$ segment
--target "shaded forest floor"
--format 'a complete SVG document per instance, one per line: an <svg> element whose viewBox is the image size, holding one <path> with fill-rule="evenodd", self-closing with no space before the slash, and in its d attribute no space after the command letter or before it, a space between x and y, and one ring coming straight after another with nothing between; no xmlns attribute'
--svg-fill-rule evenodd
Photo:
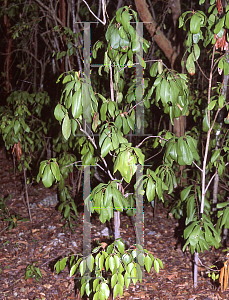
<svg viewBox="0 0 229 300"><path fill-rule="evenodd" d="M40 183L29 188L29 199L31 204L38 203L31 209L32 215L32 223L19 221L17 228L7 231L5 222L0 222L0 299L18 299L22 300L43 299L51 300L56 299L60 300L81 299L80 294L74 290L74 277L70 278L67 269L58 274L52 269L57 259L65 256L70 253L82 253L83 233L83 211L79 212L75 233L71 232L68 227L64 228L64 222L61 222L61 215L53 205L46 208L39 205L40 200L56 193L55 189L47 189ZM145 206L144 219L145 223L144 242L145 248L162 260L164 267L158 274L154 271L149 274L145 274L147 278L143 279L142 283L137 282L135 286L131 284L128 290L124 290L123 296L118 299L144 299L148 300L165 299L182 299L197 300L229 299L229 291L223 292L204 275L203 267L199 268L198 283L198 288L194 290L192 276L192 258L189 252L183 253L175 235L178 227L177 220L167 218L168 211L159 205L154 219L151 206ZM7 159L4 151L0 148L0 182L1 186L0 197L5 198L12 195L7 204L12 214L18 214L23 218L28 218L28 213L24 203L20 176L14 177L13 165L12 161ZM208 267L217 261L223 262L225 253L220 249L216 250L212 249L200 254L201 262ZM131 244L135 243L134 231L128 216L121 216L121 235L124 240ZM101 240L101 231L105 228L105 224L101 224L97 216L92 218L91 233L91 241ZM25 279L26 268L32 264L40 270L42 277L38 282L33 278ZM78 196L82 198L82 193Z"/></svg>

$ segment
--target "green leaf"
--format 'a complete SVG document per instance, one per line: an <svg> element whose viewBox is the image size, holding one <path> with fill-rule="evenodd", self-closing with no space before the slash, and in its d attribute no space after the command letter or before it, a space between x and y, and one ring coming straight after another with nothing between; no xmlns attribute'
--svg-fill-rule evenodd
<svg viewBox="0 0 229 300"><path fill-rule="evenodd" d="M51 187L53 182L54 178L53 176L49 165L46 165L46 166L42 175L42 181L44 185L46 188Z"/></svg>
<svg viewBox="0 0 229 300"><path fill-rule="evenodd" d="M219 105L220 110L223 106L225 101L225 96L221 94L220 93L218 101Z"/></svg>
<svg viewBox="0 0 229 300"><path fill-rule="evenodd" d="M160 94L161 98L161 100L164 106L170 99L170 87L169 82L165 79L163 78L161 86Z"/></svg>
<svg viewBox="0 0 229 300"><path fill-rule="evenodd" d="M118 249L121 254L123 254L125 250L125 244L120 240L118 240Z"/></svg>
<svg viewBox="0 0 229 300"><path fill-rule="evenodd" d="M157 273L159 273L159 263L155 258L154 263L154 268Z"/></svg>
<svg viewBox="0 0 229 300"><path fill-rule="evenodd" d="M203 130L204 132L208 132L208 131L210 127L209 121L208 118L207 112L206 110L203 120Z"/></svg>
<svg viewBox="0 0 229 300"><path fill-rule="evenodd" d="M197 34L200 30L200 26L201 20L197 14L195 12L191 18L190 25L190 30L192 34Z"/></svg>
<svg viewBox="0 0 229 300"><path fill-rule="evenodd" d="M106 119L107 105L108 107L107 102L106 102L104 103L103 103L100 110L101 118L102 121L105 121Z"/></svg>
<svg viewBox="0 0 229 300"><path fill-rule="evenodd" d="M58 182L60 179L60 172L58 164L55 162L51 162L51 169L52 173Z"/></svg>
<svg viewBox="0 0 229 300"><path fill-rule="evenodd" d="M225 16L223 16L223 19L222 17L216 25L214 30L214 34L216 34L219 36L217 37L221 37L219 38L223 37L218 35L220 33L221 29L223 29L225 18ZM224 30L223 31L224 33Z"/></svg>
<svg viewBox="0 0 229 300"><path fill-rule="evenodd" d="M110 44L113 50L114 49L118 49L119 47L119 45L121 38L119 34L119 30L116 28L115 27L114 31L111 36L110 40Z"/></svg>
<svg viewBox="0 0 229 300"><path fill-rule="evenodd" d="M134 150L138 158L139 163L142 165L144 165L145 156L142 152L142 150L138 148L134 148Z"/></svg>
<svg viewBox="0 0 229 300"><path fill-rule="evenodd" d="M86 262L87 265L90 271L91 272L92 272L94 265L94 257L91 255L87 257Z"/></svg>
<svg viewBox="0 0 229 300"><path fill-rule="evenodd" d="M128 288L131 280L130 279L130 274L126 271L125 275L124 276L125 286L127 290Z"/></svg>
<svg viewBox="0 0 229 300"><path fill-rule="evenodd" d="M110 150L112 145L111 140L108 136L104 141L101 149L101 156L104 157L108 154Z"/></svg>
<svg viewBox="0 0 229 300"><path fill-rule="evenodd" d="M17 135L20 129L20 124L18 120L16 120L14 124L14 131L15 135Z"/></svg>
<svg viewBox="0 0 229 300"><path fill-rule="evenodd" d="M121 22L126 32L129 32L130 23L128 22L130 22L129 19L129 15L128 11L124 10L126 11L123 11L121 19Z"/></svg>
<svg viewBox="0 0 229 300"><path fill-rule="evenodd" d="M69 118L68 114L66 114L63 121L62 126L62 133L65 139L68 140L69 136L70 138L71 130L71 122Z"/></svg>
<svg viewBox="0 0 229 300"><path fill-rule="evenodd" d="M155 77L157 75L158 67L158 62L156 62L151 66L150 71L150 75L151 77Z"/></svg>
<svg viewBox="0 0 229 300"><path fill-rule="evenodd" d="M193 159L193 155L189 147L186 142L183 138L184 137L180 137L178 140L178 146L179 152L178 157L183 160L185 164L189 165L192 164ZM180 154L182 155L179 155ZM179 161L178 162L179 164Z"/></svg>
<svg viewBox="0 0 229 300"><path fill-rule="evenodd" d="M154 201L155 196L156 186L154 182L150 176L147 183L146 194L147 198L150 203L153 199Z"/></svg>
<svg viewBox="0 0 229 300"><path fill-rule="evenodd" d="M197 61L200 55L200 49L198 45L199 44L194 44L193 47L195 61Z"/></svg>
<svg viewBox="0 0 229 300"><path fill-rule="evenodd" d="M229 10L226 15L225 25L227 29L228 28L229 30Z"/></svg>
<svg viewBox="0 0 229 300"><path fill-rule="evenodd" d="M150 271L152 266L152 262L151 258L147 255L145 258L145 267L147 272L149 273Z"/></svg>
<svg viewBox="0 0 229 300"><path fill-rule="evenodd" d="M181 195L181 199L182 201L186 200L186 199L188 196L193 186L194 185L190 185L190 186L186 188L183 190L182 189Z"/></svg>
<svg viewBox="0 0 229 300"><path fill-rule="evenodd" d="M195 59L193 53L193 52L190 54L189 55L186 62L186 67L190 75L194 75L195 73L195 65L194 63Z"/></svg>
<svg viewBox="0 0 229 300"><path fill-rule="evenodd" d="M78 118L82 115L83 111L82 103L81 96L82 98L81 89L78 90L73 94L72 99L72 115L74 119Z"/></svg>
<svg viewBox="0 0 229 300"><path fill-rule="evenodd" d="M64 217L66 220L70 215L70 207L68 204L65 206Z"/></svg>
<svg viewBox="0 0 229 300"><path fill-rule="evenodd" d="M112 118L113 116L114 118L115 106L115 105L113 101L109 101L108 106L108 110Z"/></svg>
<svg viewBox="0 0 229 300"><path fill-rule="evenodd" d="M220 154L220 150L222 149L217 149L216 151L215 149L211 158L211 163L214 163L218 158Z"/></svg>
<svg viewBox="0 0 229 300"><path fill-rule="evenodd" d="M86 260L82 260L84 261L81 261L79 269L80 269L80 273L82 277L83 276L86 270Z"/></svg>
<svg viewBox="0 0 229 300"><path fill-rule="evenodd" d="M124 134L128 134L130 130L129 126L128 125L127 118L126 120L125 116L122 117L123 127L123 132Z"/></svg>
<svg viewBox="0 0 229 300"><path fill-rule="evenodd" d="M207 108L209 110L213 110L217 101L218 100L214 100L210 102Z"/></svg>
<svg viewBox="0 0 229 300"><path fill-rule="evenodd" d="M113 196L114 208L118 211L123 211L123 207L122 198L123 197L120 191L113 187L112 189L113 193L112 192Z"/></svg>
<svg viewBox="0 0 229 300"><path fill-rule="evenodd" d="M117 281L118 277L116 273L113 275L112 274L111 281L111 288L113 288L117 283Z"/></svg>
<svg viewBox="0 0 229 300"><path fill-rule="evenodd" d="M55 106L54 114L55 118L59 121L63 121L62 120L64 117L65 116L60 104L57 104L56 108Z"/></svg>

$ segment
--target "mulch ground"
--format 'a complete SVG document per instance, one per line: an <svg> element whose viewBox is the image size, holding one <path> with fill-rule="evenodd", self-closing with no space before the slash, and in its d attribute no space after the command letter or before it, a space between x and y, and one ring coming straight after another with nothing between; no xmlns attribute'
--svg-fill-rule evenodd
<svg viewBox="0 0 229 300"><path fill-rule="evenodd" d="M82 253L83 235L83 211L79 212L77 224L74 228L75 233L71 232L68 227L64 227L64 223L58 210L53 206L47 208L39 207L31 209L32 217L32 223L19 221L16 228L6 231L7 222L0 222L0 299L18 299L22 300L43 299L51 300L56 299L60 300L81 299L79 292L75 291L74 277L70 277L67 268L58 275L53 269L53 266L58 259L72 253ZM198 287L193 290L192 269L192 257L189 252L183 253L175 235L178 225L177 220L167 218L168 211L159 204L154 218L151 206L145 206L144 222L145 220L144 245L154 256L162 260L164 267L158 274L153 270L142 282L135 285L131 284L128 290L124 290L123 296L117 299L144 299L148 300L165 299L187 299L191 300L198 299L204 300L223 299L229 299L229 291L224 292L206 276L204 276L203 267L199 268L198 281ZM28 218L28 212L25 206L20 174L14 177L13 162L7 158L4 151L0 148L0 182L1 186L0 197L5 198L12 194L12 198L7 201L8 206L12 214L19 214L21 218ZM55 188L47 189L40 183L29 188L29 203L37 203L46 197L56 193ZM225 256L222 248L217 250L212 249L200 254L201 262L208 267L217 261L222 261ZM121 235L123 239L131 244L135 242L133 226L127 216L121 216ZM91 220L91 241L100 240L99 234L106 226L100 223L97 216ZM33 264L40 270L42 277L39 281L32 277L25 280L26 267ZM82 192L78 197L82 197Z"/></svg>

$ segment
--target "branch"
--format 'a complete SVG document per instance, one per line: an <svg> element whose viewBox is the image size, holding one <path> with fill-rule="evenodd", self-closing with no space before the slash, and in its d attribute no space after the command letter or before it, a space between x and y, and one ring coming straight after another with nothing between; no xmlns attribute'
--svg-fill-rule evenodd
<svg viewBox="0 0 229 300"><path fill-rule="evenodd" d="M139 148L145 140L149 139L150 138L159 138L163 140L168 141L167 139L163 138L160 136L149 136L147 137L140 143L135 147L138 148Z"/></svg>
<svg viewBox="0 0 229 300"><path fill-rule="evenodd" d="M82 1L86 4L86 5L93 16L100 22L104 25L106 24L105 12L106 10L105 2L106 1L102 0L103 6L102 4L103 8L103 21L100 19L94 14L85 0Z"/></svg>
<svg viewBox="0 0 229 300"><path fill-rule="evenodd" d="M192 163L202 172L204 171L193 161Z"/></svg>
<svg viewBox="0 0 229 300"><path fill-rule="evenodd" d="M64 25L60 19L55 15L55 11L52 11L49 7L44 4L39 0L35 0L35 2L37 2L42 8L46 9L49 14L55 19L64 27Z"/></svg>
<svg viewBox="0 0 229 300"><path fill-rule="evenodd" d="M154 155L149 158L146 159L145 162L160 154L164 148L162 147L160 151Z"/></svg>
<svg viewBox="0 0 229 300"><path fill-rule="evenodd" d="M207 191L209 186L216 175L217 174L217 170L214 175L212 177L207 185L207 186L204 191L204 195Z"/></svg>
<svg viewBox="0 0 229 300"><path fill-rule="evenodd" d="M144 102L145 100L144 98L143 100L139 102L128 111L127 114L129 114L129 112L130 112L138 105Z"/></svg>
<svg viewBox="0 0 229 300"><path fill-rule="evenodd" d="M62 170L66 168L72 166L70 165L74 165L80 162L83 162L81 161L77 161L75 162L65 166L59 170Z"/></svg>
<svg viewBox="0 0 229 300"><path fill-rule="evenodd" d="M75 119L79 125L80 129L80 131L82 131L88 138L93 144L96 150L97 148L97 147L93 138L91 138L91 136L84 130L83 130L81 125L79 121L77 120L79 119Z"/></svg>

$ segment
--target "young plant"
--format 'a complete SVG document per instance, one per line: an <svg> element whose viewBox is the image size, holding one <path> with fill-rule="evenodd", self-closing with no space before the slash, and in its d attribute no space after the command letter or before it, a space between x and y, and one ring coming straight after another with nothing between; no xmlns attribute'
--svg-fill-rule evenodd
<svg viewBox="0 0 229 300"><path fill-rule="evenodd" d="M127 290L132 280L134 286L138 281L142 282L143 274L143 267L149 273L153 265L156 272L159 273L159 269L164 267L160 259L155 259L154 256L140 245L136 245L136 249L131 249L125 250L125 244L120 238L109 245L102 243L93 249L92 253L85 257L80 257L81 255L66 257L56 263L54 267L58 273L64 269L68 260L70 267L70 275L79 274L80 276L78 280L81 286L81 298L86 293L88 297L93 294L93 300L99 300L108 299L110 292L110 286L113 292L113 298L115 299L118 295L122 296L123 294L124 284Z"/></svg>
<svg viewBox="0 0 229 300"><path fill-rule="evenodd" d="M25 274L25 280L26 280L30 278L35 278L36 281L40 281L38 280L42 279L42 275L40 270L39 267L36 267L37 262L35 262L27 266Z"/></svg>

